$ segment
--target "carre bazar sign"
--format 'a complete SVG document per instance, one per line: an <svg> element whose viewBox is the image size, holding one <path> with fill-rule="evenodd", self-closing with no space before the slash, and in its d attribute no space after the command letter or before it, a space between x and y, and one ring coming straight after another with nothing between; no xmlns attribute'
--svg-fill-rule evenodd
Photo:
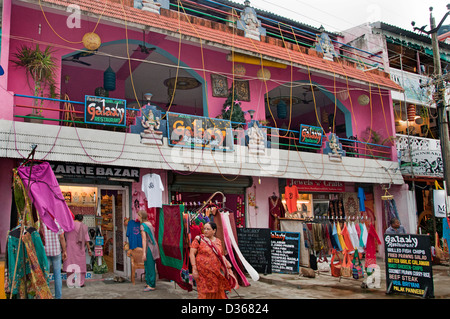
<svg viewBox="0 0 450 319"><path fill-rule="evenodd" d="M127 179L132 179L139 182L140 172L139 168L124 167L114 166L99 166L80 163L50 163L51 168L56 176L61 176L65 178L78 178L101 179L113 178L120 179L120 178Z"/></svg>
<svg viewBox="0 0 450 319"><path fill-rule="evenodd" d="M85 95L85 123L98 124L121 126L126 126L126 100L116 99L105 97L91 96Z"/></svg>
<svg viewBox="0 0 450 319"><path fill-rule="evenodd" d="M328 192L341 193L345 192L345 186L343 182L335 181L310 180L293 180L293 185L297 185L296 186L299 192L307 193L308 192Z"/></svg>
<svg viewBox="0 0 450 319"><path fill-rule="evenodd" d="M301 124L300 126L300 130L299 143L311 145L320 146L322 145L322 135L323 131L321 127L312 126L308 125Z"/></svg>

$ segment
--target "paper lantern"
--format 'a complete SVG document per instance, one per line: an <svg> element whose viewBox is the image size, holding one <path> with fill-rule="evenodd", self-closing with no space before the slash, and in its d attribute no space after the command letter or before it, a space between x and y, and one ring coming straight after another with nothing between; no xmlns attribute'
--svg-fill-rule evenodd
<svg viewBox="0 0 450 319"><path fill-rule="evenodd" d="M369 104L370 100L369 96L368 96L364 94L363 94L358 97L358 102L359 104L364 106Z"/></svg>
<svg viewBox="0 0 450 319"><path fill-rule="evenodd" d="M285 119L287 116L287 105L283 99L280 99L277 105L277 117L280 119Z"/></svg>
<svg viewBox="0 0 450 319"><path fill-rule="evenodd" d="M110 91L114 91L116 88L116 75L112 68L109 66L107 70L104 73L104 84L103 86L105 90Z"/></svg>
<svg viewBox="0 0 450 319"><path fill-rule="evenodd" d="M264 81L264 80L266 81L270 80L271 76L271 72L266 68L262 68L257 71L257 76L259 80Z"/></svg>
<svg viewBox="0 0 450 319"><path fill-rule="evenodd" d="M95 33L93 32L89 32L91 33L87 33L83 36L82 41L83 44L86 49L93 51L97 50L100 46L101 44L101 40L99 36Z"/></svg>
<svg viewBox="0 0 450 319"><path fill-rule="evenodd" d="M409 106L408 104L407 113L407 117L408 121L414 121L416 116L416 110L415 105L411 104Z"/></svg>

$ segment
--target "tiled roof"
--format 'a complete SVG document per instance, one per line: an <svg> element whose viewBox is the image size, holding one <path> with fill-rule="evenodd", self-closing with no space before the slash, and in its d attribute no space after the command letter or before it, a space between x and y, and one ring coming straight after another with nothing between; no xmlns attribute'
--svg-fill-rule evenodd
<svg viewBox="0 0 450 319"><path fill-rule="evenodd" d="M311 71L317 70L328 73L343 76L352 79L395 90L404 91L401 87L390 79L389 75L383 72L377 71L364 72L343 61L335 62L324 60L316 51L304 48L297 49L294 45L292 50L284 48L267 41L255 41L240 35L233 35L227 32L228 28L225 24L213 26L212 22L204 19L191 17L194 22L188 22L184 17L180 19L177 11L160 9L163 14L159 15L110 1L105 9L104 0L41 0L42 3L46 2L66 7L71 4L79 5L81 10L108 17L149 26L158 29L174 33L179 33L194 38L243 51L252 52L263 56L285 61L288 65L292 63L310 68Z"/></svg>

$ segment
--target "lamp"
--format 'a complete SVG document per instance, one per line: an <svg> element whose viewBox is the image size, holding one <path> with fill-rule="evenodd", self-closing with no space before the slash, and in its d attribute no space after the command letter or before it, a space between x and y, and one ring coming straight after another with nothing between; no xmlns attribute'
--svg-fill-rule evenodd
<svg viewBox="0 0 450 319"><path fill-rule="evenodd" d="M286 102L282 99L281 98L277 104L277 115L279 119L285 119L287 116L287 106Z"/></svg>
<svg viewBox="0 0 450 319"><path fill-rule="evenodd" d="M152 93L145 93L144 96L147 101L147 105L150 105L150 101L153 95Z"/></svg>
<svg viewBox="0 0 450 319"><path fill-rule="evenodd" d="M255 112L255 110L248 110L249 115L250 113L251 119L253 119L253 116Z"/></svg>
<svg viewBox="0 0 450 319"><path fill-rule="evenodd" d="M104 77L103 78L104 84L103 86L105 90L110 91L114 91L116 88L116 75L110 65L109 66L104 73Z"/></svg>

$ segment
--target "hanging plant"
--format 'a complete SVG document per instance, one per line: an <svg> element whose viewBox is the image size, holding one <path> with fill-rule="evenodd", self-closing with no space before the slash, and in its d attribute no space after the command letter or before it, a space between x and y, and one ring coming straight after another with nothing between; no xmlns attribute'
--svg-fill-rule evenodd
<svg viewBox="0 0 450 319"><path fill-rule="evenodd" d="M56 60L52 55L54 52L48 45L45 50L41 51L37 43L35 48L24 45L23 44L13 56L18 60L10 60L19 67L25 68L28 79L28 84L30 88L34 90L34 96L43 97L47 87L49 92L48 96L52 98L56 97L56 79L55 81L57 67ZM41 115L42 111L42 107L44 100L40 99L34 99L33 115ZM33 84L30 83L29 79L33 80Z"/></svg>

